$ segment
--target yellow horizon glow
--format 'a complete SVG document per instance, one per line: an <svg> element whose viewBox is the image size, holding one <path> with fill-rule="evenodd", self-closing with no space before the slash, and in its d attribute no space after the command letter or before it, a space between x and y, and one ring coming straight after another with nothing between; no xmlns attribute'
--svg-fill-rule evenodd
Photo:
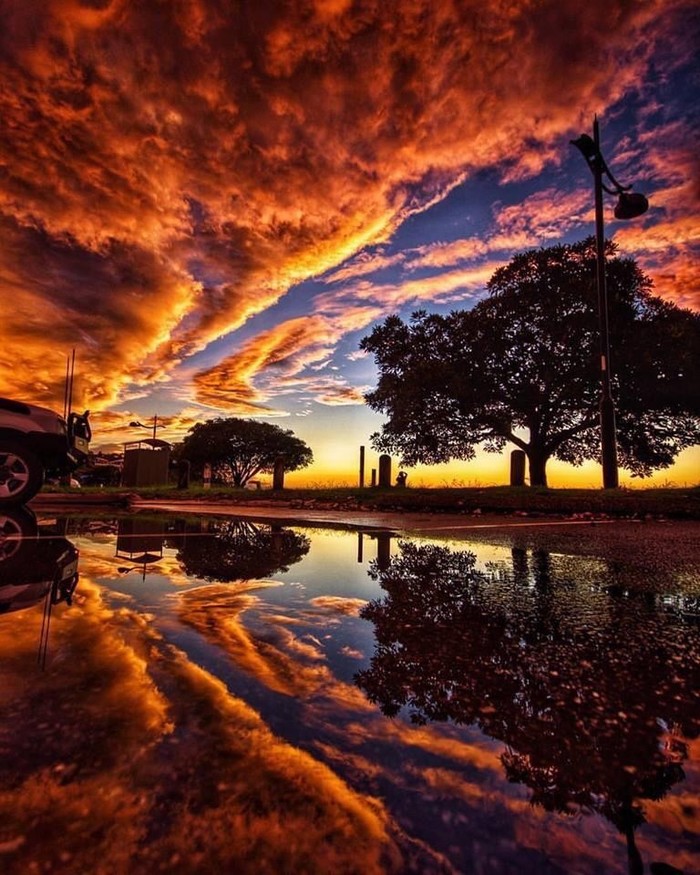
<svg viewBox="0 0 700 875"><path fill-rule="evenodd" d="M397 458L392 458L392 486L399 470L407 470L409 487L443 488L504 486L509 484L510 472L510 449L500 454L477 453L477 458L468 462L454 462L432 466L399 467ZM348 446L342 463L324 456L307 469L286 473L285 484L288 488L338 487L357 487L359 483L359 445L353 449ZM673 466L656 472L649 478L635 478L621 468L619 473L621 487L637 489L671 487L690 488L700 485L700 447L692 447L682 452ZM551 459L547 467L548 487L553 488L571 488L594 489L602 488L602 469L597 463L589 462L577 467ZM370 486L372 469L378 469L378 454L367 447L365 456L364 485Z"/></svg>

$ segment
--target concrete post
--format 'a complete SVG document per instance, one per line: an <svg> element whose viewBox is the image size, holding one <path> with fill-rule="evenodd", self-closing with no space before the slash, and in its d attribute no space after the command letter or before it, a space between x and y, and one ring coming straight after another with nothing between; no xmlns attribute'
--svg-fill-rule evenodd
<svg viewBox="0 0 700 875"><path fill-rule="evenodd" d="M279 456L275 459L273 473L273 490L284 490L284 475L285 471L284 466L285 461L284 456Z"/></svg>
<svg viewBox="0 0 700 875"><path fill-rule="evenodd" d="M371 472L371 487L376 487L377 483L377 469L372 467Z"/></svg>
<svg viewBox="0 0 700 875"><path fill-rule="evenodd" d="M382 454L379 458L379 488L387 488L391 487L391 457L386 454Z"/></svg>
<svg viewBox="0 0 700 875"><path fill-rule="evenodd" d="M510 486L524 486L525 482L525 473L526 455L523 450L516 449L511 452L510 463Z"/></svg>
<svg viewBox="0 0 700 875"><path fill-rule="evenodd" d="M365 448L362 444L360 447L359 466L359 487L362 488L364 487L364 481L365 459Z"/></svg>

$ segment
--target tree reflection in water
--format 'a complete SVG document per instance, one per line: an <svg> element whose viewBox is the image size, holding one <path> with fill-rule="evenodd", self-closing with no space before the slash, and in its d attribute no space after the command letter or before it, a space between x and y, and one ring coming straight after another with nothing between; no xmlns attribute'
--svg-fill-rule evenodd
<svg viewBox="0 0 700 875"><path fill-rule="evenodd" d="M212 581L248 580L267 577L277 572L285 572L308 553L311 543L306 536L280 526L259 524L235 519L207 521L205 531L185 532L173 542L178 549L177 557L188 574Z"/></svg>
<svg viewBox="0 0 700 875"><path fill-rule="evenodd" d="M596 812L610 820L627 839L629 871L640 874L644 868L634 842L634 830L645 821L642 800L660 800L684 775L682 763L687 756L686 741L700 734L700 648L696 629L676 611L666 610L654 596L613 596L586 577L586 565L569 565L563 576L553 565L573 559L514 550L512 564L479 570L473 553L401 542L400 553L382 570L375 563L370 572L387 594L365 606L361 615L375 624L376 649L369 668L356 674L357 685L390 717L407 707L412 722L443 721L475 725L507 746L501 758L508 780L529 786L533 802L557 813Z"/></svg>

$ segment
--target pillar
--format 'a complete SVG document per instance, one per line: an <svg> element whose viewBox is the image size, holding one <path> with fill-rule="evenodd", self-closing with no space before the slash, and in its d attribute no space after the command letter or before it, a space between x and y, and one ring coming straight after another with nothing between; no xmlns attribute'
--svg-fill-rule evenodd
<svg viewBox="0 0 700 875"><path fill-rule="evenodd" d="M511 451L510 464L510 486L525 486L525 471L526 455L524 451L519 449Z"/></svg>
<svg viewBox="0 0 700 875"><path fill-rule="evenodd" d="M379 488L391 488L391 457L386 454L382 454L379 458Z"/></svg>
<svg viewBox="0 0 700 875"><path fill-rule="evenodd" d="M284 489L284 456L279 456L275 459L273 473L273 490L280 490Z"/></svg>

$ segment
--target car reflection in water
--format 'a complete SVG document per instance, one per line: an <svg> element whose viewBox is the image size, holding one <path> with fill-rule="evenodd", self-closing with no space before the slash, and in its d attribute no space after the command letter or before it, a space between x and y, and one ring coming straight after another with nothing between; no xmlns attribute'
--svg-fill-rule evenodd
<svg viewBox="0 0 700 875"><path fill-rule="evenodd" d="M39 649L39 661L43 665L45 661L51 613L53 606L62 602L70 604L78 582L78 550L61 532L61 525L39 524L33 513L25 508L13 508L0 511L0 615L32 607L43 601L44 612Z"/></svg>
<svg viewBox="0 0 700 875"><path fill-rule="evenodd" d="M567 579L565 568L552 569L559 557L513 549L513 563L480 570L473 552L453 552L445 547L400 543L400 551L383 570L376 562L371 572L387 595L368 604L360 614L375 625L376 649L369 668L356 674L356 684L390 717L405 709L413 722L444 721L474 725L507 746L501 758L508 780L529 786L532 803L566 815L596 813L611 821L626 838L629 872L639 875L645 868L635 842L635 830L646 822L644 800L661 800L672 787L683 780L688 741L700 736L700 647L693 616L681 606L667 607L653 595L614 595L586 581ZM651 872L674 872L674 868L656 861Z"/></svg>

